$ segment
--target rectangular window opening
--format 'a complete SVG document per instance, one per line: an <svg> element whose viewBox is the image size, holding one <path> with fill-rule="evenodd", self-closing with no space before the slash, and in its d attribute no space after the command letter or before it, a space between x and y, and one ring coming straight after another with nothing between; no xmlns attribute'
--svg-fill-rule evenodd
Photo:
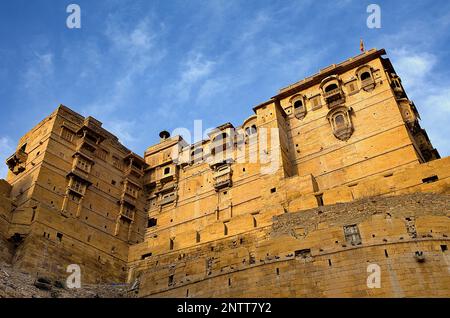
<svg viewBox="0 0 450 318"><path fill-rule="evenodd" d="M157 225L157 219L155 218L151 218L149 219L148 220L148 226L147 226L148 228L153 227Z"/></svg>
<svg viewBox="0 0 450 318"><path fill-rule="evenodd" d="M350 225L346 226L343 227L344 231L345 238L348 244L354 245L353 246L362 244L362 242L358 227L355 223L354 225Z"/></svg>
<svg viewBox="0 0 450 318"><path fill-rule="evenodd" d="M438 176L435 175L422 179L423 184L424 183L431 183L435 182L439 180Z"/></svg>
<svg viewBox="0 0 450 318"><path fill-rule="evenodd" d="M142 261L143 260L152 256L152 255L151 251L150 253L143 254L141 257Z"/></svg>
<svg viewBox="0 0 450 318"><path fill-rule="evenodd" d="M311 250L309 249L301 249L303 250L299 250L295 251L295 257L302 258L306 258L311 257Z"/></svg>

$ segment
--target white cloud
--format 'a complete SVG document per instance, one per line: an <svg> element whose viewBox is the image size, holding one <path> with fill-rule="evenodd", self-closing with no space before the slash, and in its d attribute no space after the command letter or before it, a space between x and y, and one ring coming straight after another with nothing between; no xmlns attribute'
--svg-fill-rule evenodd
<svg viewBox="0 0 450 318"><path fill-rule="evenodd" d="M436 147L442 156L449 156L450 146L450 141L448 137L448 123L450 119L450 81L445 78L443 79L436 75L436 67L438 60L434 54L424 51L417 51L403 46L402 48L393 50L391 55L393 63L398 75L402 78L402 82L408 95L415 103L419 111L422 120L421 124L426 130L434 147Z"/></svg>
<svg viewBox="0 0 450 318"><path fill-rule="evenodd" d="M225 92L228 88L229 90L229 86L225 85L226 83L230 83L230 80L222 77L223 78L211 78L205 81L202 86L201 86L197 95L196 101L197 103L210 101L212 99L220 93Z"/></svg>
<svg viewBox="0 0 450 318"><path fill-rule="evenodd" d="M175 82L174 86L169 89L169 94L173 94L177 97L171 100L176 103L183 103L190 97L192 89L196 85L201 81L206 80L213 70L216 62L207 59L199 52L191 52L188 56L186 60L181 64L181 69L179 79Z"/></svg>
<svg viewBox="0 0 450 318"><path fill-rule="evenodd" d="M152 66L156 65L165 55L165 49L158 42L161 36L153 27L149 18L145 18L139 21L130 28L126 28L122 23L114 17L110 16L106 26L105 36L109 43L108 51L107 55L109 59L114 58L114 69L109 65L110 61L108 59L95 66L99 69L104 68L110 72L110 77L111 85L97 93L98 98L94 100L83 109L83 113L97 117L108 124L108 129L118 137L122 143L129 145L136 142L135 136L136 130L135 122L127 122L118 117L117 113L122 113L127 107L133 95L139 87L137 84L143 76L148 76L149 70ZM93 61L98 62L98 48L91 47L92 51Z"/></svg>
<svg viewBox="0 0 450 318"><path fill-rule="evenodd" d="M159 36L157 31L153 29L149 18L145 18L139 21L130 31L112 17L107 23L105 35L112 45L112 53L119 54L123 62L128 74L132 75L146 71L149 67L163 58L166 53L165 49L158 43Z"/></svg>
<svg viewBox="0 0 450 318"><path fill-rule="evenodd" d="M32 59L28 63L27 67L23 74L24 84L24 88L28 90L38 90L42 88L45 82L51 81L51 77L53 76L54 72L54 56L52 52L43 53L33 52Z"/></svg>
<svg viewBox="0 0 450 318"><path fill-rule="evenodd" d="M434 110L432 111L441 114L450 115L450 87L437 87L436 89L428 91L431 93L425 98L425 104L428 108Z"/></svg>
<svg viewBox="0 0 450 318"><path fill-rule="evenodd" d="M129 147L135 143L138 140L134 134L135 129L136 125L136 121L128 121L113 119L108 121L105 128L118 137L120 142L125 145Z"/></svg>
<svg viewBox="0 0 450 318"><path fill-rule="evenodd" d="M423 85L425 80L428 80L431 72L437 61L436 56L430 53L425 52L421 52L417 53L404 48L392 50L392 58L395 62L394 66L397 72L402 78L403 82L407 84L411 89L415 89Z"/></svg>
<svg viewBox="0 0 450 318"><path fill-rule="evenodd" d="M255 18L249 21L245 28L245 32L243 32L239 40L243 43L247 41L250 41L254 39L257 35L263 31L265 27L270 25L271 21L272 21L269 15L262 11L258 12Z"/></svg>

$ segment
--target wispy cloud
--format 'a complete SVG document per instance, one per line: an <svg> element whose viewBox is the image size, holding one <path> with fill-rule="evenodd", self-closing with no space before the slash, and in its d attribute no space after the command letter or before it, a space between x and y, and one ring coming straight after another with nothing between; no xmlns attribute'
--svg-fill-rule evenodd
<svg viewBox="0 0 450 318"><path fill-rule="evenodd" d="M24 89L34 91L42 89L45 87L44 85L52 80L54 73L54 54L50 52L41 53L34 51L31 56L25 71L23 74L23 85Z"/></svg>
<svg viewBox="0 0 450 318"><path fill-rule="evenodd" d="M422 124L426 129L433 145L445 156L449 154L450 142L447 129L450 116L450 80L441 78L435 75L438 58L433 53L427 52L416 47L412 48L404 47L392 50L391 55L392 60L397 72L402 79L402 82L410 98L415 101L422 119Z"/></svg>
<svg viewBox="0 0 450 318"><path fill-rule="evenodd" d="M181 70L179 80L175 82L174 92L178 97L179 101L182 102L189 98L192 88L200 81L208 77L211 73L216 62L206 59L201 53L197 52L191 52L187 59L183 63L181 66Z"/></svg>
<svg viewBox="0 0 450 318"><path fill-rule="evenodd" d="M14 149L13 143L11 139L10 138L6 136L2 136L1 138L0 136L0 178L6 178L8 169L5 163L5 160L13 153Z"/></svg>
<svg viewBox="0 0 450 318"><path fill-rule="evenodd" d="M414 91L421 88L425 84L429 83L431 72L435 65L436 65L437 59L434 54L422 51L418 52L402 47L391 51L392 58L396 60L395 64L395 68L402 77L405 84Z"/></svg>
<svg viewBox="0 0 450 318"><path fill-rule="evenodd" d="M136 84L141 76L164 57L165 53L165 49L157 44L159 36L157 30L153 30L150 20L146 17L131 27L126 27L117 20L112 15L107 22L106 31L104 35L109 44L108 51L110 59L105 59L101 66L108 70L111 85L106 87L104 91L98 93L98 98L88 105L84 107L84 111L93 115L107 117L104 115L111 116L120 107L128 108L129 98L135 91ZM97 56L101 55L96 50L92 50L92 55ZM111 57L115 57L111 63ZM99 61L96 57L94 60Z"/></svg>

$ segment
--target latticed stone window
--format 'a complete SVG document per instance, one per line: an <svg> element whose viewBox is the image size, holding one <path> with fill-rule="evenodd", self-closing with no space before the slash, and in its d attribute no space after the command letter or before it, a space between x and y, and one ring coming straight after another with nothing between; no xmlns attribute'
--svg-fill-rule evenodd
<svg viewBox="0 0 450 318"><path fill-rule="evenodd" d="M72 142L74 137L74 133L65 127L62 127L61 133L61 137L66 140L70 142Z"/></svg>
<svg viewBox="0 0 450 318"><path fill-rule="evenodd" d="M138 194L138 189L134 186L128 183L127 182L126 188L126 190L125 188L127 194L131 195L133 197L137 198Z"/></svg>
<svg viewBox="0 0 450 318"><path fill-rule="evenodd" d="M77 179L73 179L71 184L70 189L78 193L83 194L84 194L85 189L85 185L81 181Z"/></svg>
<svg viewBox="0 0 450 318"><path fill-rule="evenodd" d="M91 163L88 161L82 158L78 157L77 160L77 167L82 170L88 173L90 172L91 167Z"/></svg>
<svg viewBox="0 0 450 318"><path fill-rule="evenodd" d="M95 153L96 153L96 156L101 159L105 161L108 153L106 150L99 148L98 148Z"/></svg>
<svg viewBox="0 0 450 318"><path fill-rule="evenodd" d="M349 226L344 226L344 232L345 238L347 242L348 243L352 245L358 245L362 243L361 238L358 227L357 225L347 225Z"/></svg>
<svg viewBox="0 0 450 318"><path fill-rule="evenodd" d="M114 156L112 158L112 162L113 166L120 170L124 169L123 168L122 162L118 157Z"/></svg>

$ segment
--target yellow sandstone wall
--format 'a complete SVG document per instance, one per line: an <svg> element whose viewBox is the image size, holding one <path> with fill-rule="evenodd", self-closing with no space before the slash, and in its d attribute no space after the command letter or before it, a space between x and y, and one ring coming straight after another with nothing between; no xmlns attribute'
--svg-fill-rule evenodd
<svg viewBox="0 0 450 318"><path fill-rule="evenodd" d="M20 140L16 154L24 147L26 154L23 171L17 174L9 172L8 181L12 187L10 198L15 207L10 216L10 225L4 232L6 237L21 236L21 241L16 250L13 262L16 267L35 273L44 273L48 276L67 276L66 269L69 264L80 264L84 282L123 282L126 277L126 266L129 245L142 241L146 222L141 181L144 165L143 159L133 153L118 142L117 138L102 128L101 123L92 118L86 118L61 105L57 110L34 128ZM127 183L136 184L136 197L131 197L126 193ZM122 208L123 201L134 204L128 215ZM130 158L134 159L141 166L130 168ZM82 186L76 189L74 179Z"/></svg>
<svg viewBox="0 0 450 318"><path fill-rule="evenodd" d="M222 239L193 248L176 251L134 263L131 268L132 282L137 278L140 283L138 291L138 297L372 297L408 297L427 296L446 297L450 296L449 256L449 210L450 196L442 194L416 194L366 199L360 201L317 208L300 212L283 214L274 218L273 225L237 235L232 235ZM368 275L367 268L369 264L377 264L381 269L381 288L367 288ZM352 246L345 238L343 226L357 224L361 238L361 245ZM418 262L415 252L422 252L425 258L424 262Z"/></svg>

